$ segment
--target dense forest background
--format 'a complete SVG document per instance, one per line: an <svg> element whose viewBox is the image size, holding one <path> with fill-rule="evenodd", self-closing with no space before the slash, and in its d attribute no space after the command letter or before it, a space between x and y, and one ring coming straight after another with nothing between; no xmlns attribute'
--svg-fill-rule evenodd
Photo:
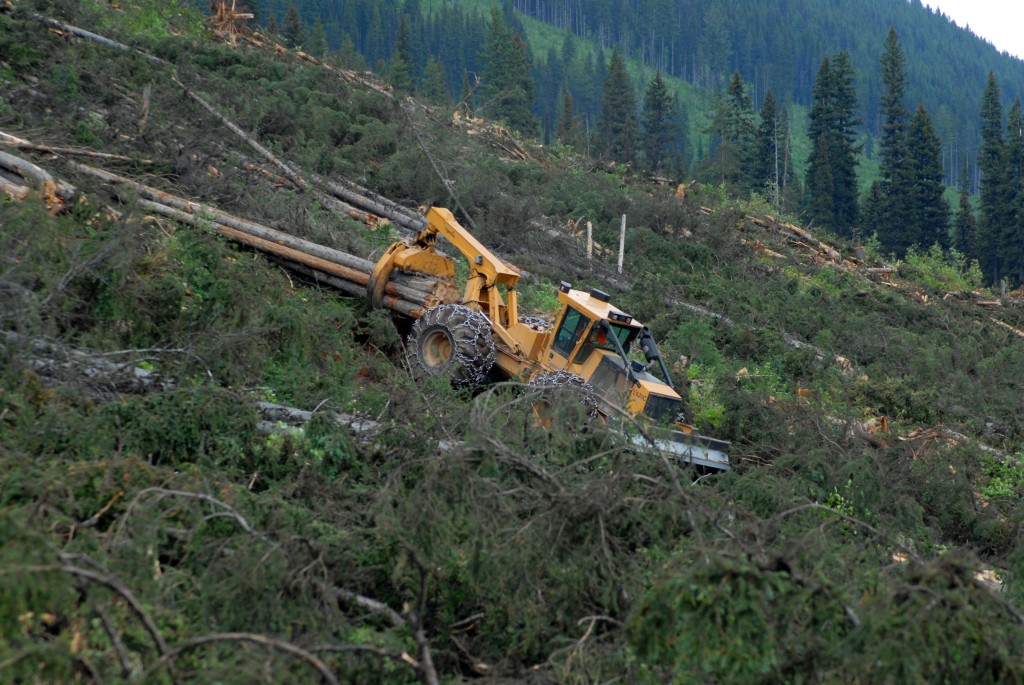
<svg viewBox="0 0 1024 685"><path fill-rule="evenodd" d="M752 101L758 108L770 88L778 101L811 106L815 76L823 55L848 51L856 74L858 104L869 140L864 153L872 157L882 124L879 112L882 84L879 60L889 26L897 29L907 59L908 99L912 107L923 101L930 109L941 140L946 184L955 186L964 154L975 178L981 139L978 113L989 70L997 76L1007 105L1024 89L1024 64L916 0L867 0L860 2L789 0L760 0L671 2L667 0L508 0L505 4L525 16L590 40L601 49L605 61L612 48L645 67L711 90L721 90L736 69L748 85ZM441 2L426 0L298 0L295 4L304 22L312 27L319 18L326 30L326 44L332 50L355 49L370 67L392 59L403 15L408 21L414 68L421 75L432 56L440 62L450 94L456 98L463 90L463 73L480 74L483 66L480 55L486 36L488 9L498 1ZM605 69L588 48L533 46L538 97L533 112L542 119L549 112L560 113L559 92L567 82L572 90L576 114L585 113L595 121L600 112L600 83ZM265 25L272 17L280 28L292 0L250 0L258 22Z"/></svg>

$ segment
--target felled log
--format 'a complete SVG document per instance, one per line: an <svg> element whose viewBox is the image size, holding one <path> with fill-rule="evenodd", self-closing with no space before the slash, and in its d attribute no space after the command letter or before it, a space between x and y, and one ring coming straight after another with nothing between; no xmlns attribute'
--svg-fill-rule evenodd
<svg viewBox="0 0 1024 685"><path fill-rule="evenodd" d="M0 193L15 202L21 202L27 199L30 193L30 187L9 180L0 174Z"/></svg>
<svg viewBox="0 0 1024 685"><path fill-rule="evenodd" d="M70 148L36 144L0 132L0 145L28 151L60 155L86 157L111 161L135 162L147 164L151 164L153 160L136 160L126 156L78 148Z"/></svg>
<svg viewBox="0 0 1024 685"><path fill-rule="evenodd" d="M73 186L56 180L46 171L29 161L6 152L0 151L0 168L24 180L25 184L20 184L8 177L9 184L31 186L37 190L45 204L50 210L55 212L63 209L65 200L71 199L76 191ZM15 188L12 197L22 195L21 191ZM4 193L11 195L7 188Z"/></svg>

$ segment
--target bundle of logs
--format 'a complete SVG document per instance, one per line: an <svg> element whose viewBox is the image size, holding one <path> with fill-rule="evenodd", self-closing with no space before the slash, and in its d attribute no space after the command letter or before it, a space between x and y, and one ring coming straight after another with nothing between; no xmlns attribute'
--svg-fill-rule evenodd
<svg viewBox="0 0 1024 685"><path fill-rule="evenodd" d="M314 281L356 297L364 296L375 262L303 239L271 227L227 213L214 207L176 196L101 169L78 163L68 163L78 172L95 177L113 186L114 191L123 201L135 197L140 207L150 212L189 225L207 227L239 243L262 251L289 269ZM443 280L396 271L392 273L385 290L384 306L408 317L418 318L424 310L438 304L458 302L460 295L454 284Z"/></svg>
<svg viewBox="0 0 1024 685"><path fill-rule="evenodd" d="M260 250L290 270L315 282L357 297L363 296L375 265L372 261L303 239L277 229L174 195L92 166L69 161L66 165L79 173L97 178L108 184L122 201L135 201L146 211L187 225L207 227L241 244ZM55 213L64 209L76 192L75 187L57 179L36 164L15 155L0 151L0 191L12 200L20 203L36 192L49 209ZM438 304L458 302L461 296L454 284L448 281L396 271L392 273L385 290L384 306L403 315L417 319L424 310ZM398 226L412 230L426 224L422 217L386 199L360 195L357 186L345 186L335 183L335 190L344 191L348 198L373 206ZM371 224L383 222L380 216L360 210L359 217ZM31 145L22 140L19 145Z"/></svg>

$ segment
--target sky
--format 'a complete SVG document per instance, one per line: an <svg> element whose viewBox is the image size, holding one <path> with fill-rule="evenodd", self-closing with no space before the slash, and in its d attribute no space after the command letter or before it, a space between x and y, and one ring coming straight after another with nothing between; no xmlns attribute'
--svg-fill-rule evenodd
<svg viewBox="0 0 1024 685"><path fill-rule="evenodd" d="M998 49L1024 59L1024 0L924 0L923 4L940 10L960 27L969 26L973 33L989 41Z"/></svg>

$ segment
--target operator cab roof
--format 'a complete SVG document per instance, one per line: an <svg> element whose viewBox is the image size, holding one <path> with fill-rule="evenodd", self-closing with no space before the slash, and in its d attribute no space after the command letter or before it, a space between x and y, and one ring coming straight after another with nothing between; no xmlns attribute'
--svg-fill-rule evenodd
<svg viewBox="0 0 1024 685"><path fill-rule="evenodd" d="M570 285L563 281L559 287L560 298L564 296L567 302L573 305L578 309L592 317L608 320L616 324L630 328L643 329L643 324L627 313L611 304L609 295L598 289L594 289L589 292L572 289Z"/></svg>

